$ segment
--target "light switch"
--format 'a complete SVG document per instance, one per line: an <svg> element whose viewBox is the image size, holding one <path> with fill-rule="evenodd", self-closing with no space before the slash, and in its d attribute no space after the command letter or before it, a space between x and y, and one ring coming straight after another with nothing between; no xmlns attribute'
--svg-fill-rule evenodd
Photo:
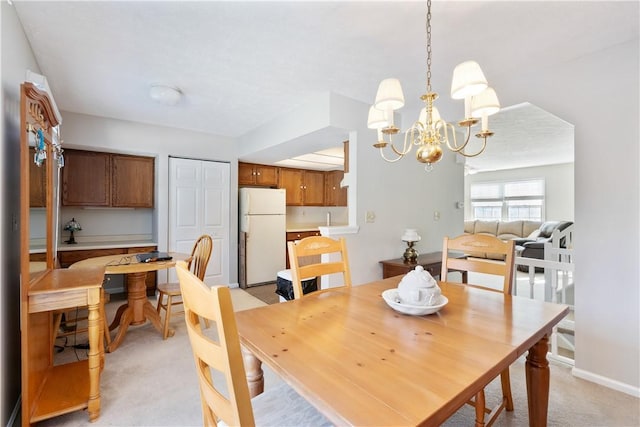
<svg viewBox="0 0 640 427"><path fill-rule="evenodd" d="M372 211L368 211L366 212L365 221L367 223L374 223L375 221L375 213Z"/></svg>
<svg viewBox="0 0 640 427"><path fill-rule="evenodd" d="M434 211L433 216L434 221L439 221L440 217L440 212L438 211Z"/></svg>

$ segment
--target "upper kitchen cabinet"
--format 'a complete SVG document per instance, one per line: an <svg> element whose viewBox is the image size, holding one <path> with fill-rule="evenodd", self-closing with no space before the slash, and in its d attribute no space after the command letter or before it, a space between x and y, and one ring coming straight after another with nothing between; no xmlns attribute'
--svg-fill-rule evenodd
<svg viewBox="0 0 640 427"><path fill-rule="evenodd" d="M344 171L337 170L326 172L325 179L325 206L347 206L347 188L341 188L340 184L344 176Z"/></svg>
<svg viewBox="0 0 640 427"><path fill-rule="evenodd" d="M110 155L105 153L75 150L64 150L65 166L62 170L62 206L95 206L110 207L111 183L110 176L111 172Z"/></svg>
<svg viewBox="0 0 640 427"><path fill-rule="evenodd" d="M154 169L155 159L150 157L119 155L114 154L111 158L112 172L112 206L117 207L133 207L152 208L154 205Z"/></svg>
<svg viewBox="0 0 640 427"><path fill-rule="evenodd" d="M323 171L308 170L287 168L280 168L278 187L286 189L286 204L289 206L324 206L324 183L325 175Z"/></svg>
<svg viewBox="0 0 640 427"><path fill-rule="evenodd" d="M153 208L154 202L154 158L77 150L65 150L65 165L62 176L63 185L62 200L62 206L124 207L145 208Z"/></svg>
<svg viewBox="0 0 640 427"><path fill-rule="evenodd" d="M257 186L276 187L278 184L278 168L274 166L246 163L239 162L238 167L238 184L241 185Z"/></svg>

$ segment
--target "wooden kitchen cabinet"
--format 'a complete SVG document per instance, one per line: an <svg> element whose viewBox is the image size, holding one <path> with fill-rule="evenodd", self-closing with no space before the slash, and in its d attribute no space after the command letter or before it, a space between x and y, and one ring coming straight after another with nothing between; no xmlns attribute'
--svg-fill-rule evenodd
<svg viewBox="0 0 640 427"><path fill-rule="evenodd" d="M58 251L58 258L61 268L67 268L76 262L91 258L110 255L126 254L127 250L126 248L111 248L109 249L98 249L80 250Z"/></svg>
<svg viewBox="0 0 640 427"><path fill-rule="evenodd" d="M62 206L92 206L109 207L111 202L111 159L108 153L74 150L64 150L65 165L62 169Z"/></svg>
<svg viewBox="0 0 640 427"><path fill-rule="evenodd" d="M325 173L325 206L347 206L347 188L341 188L340 184L344 176L344 172L338 170L334 171L330 171Z"/></svg>
<svg viewBox="0 0 640 427"><path fill-rule="evenodd" d="M278 188L282 188L286 189L286 202L287 206L324 206L324 181L325 177L323 171L308 170L288 168L280 168Z"/></svg>
<svg viewBox="0 0 640 427"><path fill-rule="evenodd" d="M65 150L65 166L62 170L62 206L120 207L153 208L154 202L155 159L151 157L136 156L77 150Z"/></svg>
<svg viewBox="0 0 640 427"><path fill-rule="evenodd" d="M278 184L279 167L256 164L239 162L238 167L238 185L248 185L272 187L276 187Z"/></svg>
<svg viewBox="0 0 640 427"><path fill-rule="evenodd" d="M135 207L152 208L154 205L154 171L155 159L151 157L121 155L111 154L112 178L111 206L116 207Z"/></svg>

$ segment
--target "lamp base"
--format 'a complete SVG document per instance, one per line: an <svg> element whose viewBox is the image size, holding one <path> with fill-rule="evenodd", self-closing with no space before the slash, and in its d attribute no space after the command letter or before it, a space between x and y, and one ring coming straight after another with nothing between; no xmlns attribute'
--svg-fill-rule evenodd
<svg viewBox="0 0 640 427"><path fill-rule="evenodd" d="M417 251L413 248L414 242L409 242L409 241L405 243L407 243L408 247L405 251L403 255L403 258L405 262L411 263L415 263L417 260L418 255Z"/></svg>
<svg viewBox="0 0 640 427"><path fill-rule="evenodd" d="M70 244L77 244L74 237L73 231L71 231L69 240L65 241L65 243Z"/></svg>

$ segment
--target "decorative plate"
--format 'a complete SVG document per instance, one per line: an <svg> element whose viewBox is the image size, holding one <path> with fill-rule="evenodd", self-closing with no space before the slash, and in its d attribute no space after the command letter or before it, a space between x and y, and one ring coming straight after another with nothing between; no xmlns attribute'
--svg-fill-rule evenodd
<svg viewBox="0 0 640 427"><path fill-rule="evenodd" d="M438 311L448 303L448 299L444 295L440 295L440 299L438 304L430 306L421 306L401 303L400 300L397 288L395 289L390 289L383 291L382 296L385 301L390 307L399 312L406 314L420 316L436 313Z"/></svg>

